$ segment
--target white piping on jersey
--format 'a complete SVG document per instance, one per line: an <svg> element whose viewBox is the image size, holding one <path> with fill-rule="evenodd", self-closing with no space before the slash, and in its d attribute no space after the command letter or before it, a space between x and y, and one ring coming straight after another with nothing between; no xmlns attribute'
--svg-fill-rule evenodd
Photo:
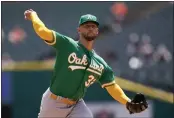
<svg viewBox="0 0 174 118"><path fill-rule="evenodd" d="M81 66L69 66L68 69L69 67L72 71L78 69L85 69L85 67Z"/></svg>
<svg viewBox="0 0 174 118"><path fill-rule="evenodd" d="M85 69L87 67L79 66L74 66L72 65L67 68L69 68L73 71L79 69ZM101 73L98 72L89 68L86 70L94 73L100 76L101 76Z"/></svg>
<svg viewBox="0 0 174 118"><path fill-rule="evenodd" d="M101 73L98 72L89 68L87 70L96 74L100 76L101 76Z"/></svg>

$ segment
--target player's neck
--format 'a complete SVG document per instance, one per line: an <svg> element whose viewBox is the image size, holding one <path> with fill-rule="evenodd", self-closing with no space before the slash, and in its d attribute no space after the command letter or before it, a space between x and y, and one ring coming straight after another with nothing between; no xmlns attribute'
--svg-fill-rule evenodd
<svg viewBox="0 0 174 118"><path fill-rule="evenodd" d="M90 51L93 49L93 45L94 41L88 41L84 39L80 39L79 41L84 47Z"/></svg>

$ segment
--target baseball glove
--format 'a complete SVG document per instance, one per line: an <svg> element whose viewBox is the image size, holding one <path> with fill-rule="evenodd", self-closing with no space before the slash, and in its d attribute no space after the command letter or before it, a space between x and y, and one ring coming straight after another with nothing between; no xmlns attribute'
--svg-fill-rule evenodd
<svg viewBox="0 0 174 118"><path fill-rule="evenodd" d="M135 113L139 113L143 111L148 108L148 104L144 95L140 93L136 94L134 98L132 98L134 99L130 101L132 102L127 102L126 107L130 113L131 114Z"/></svg>

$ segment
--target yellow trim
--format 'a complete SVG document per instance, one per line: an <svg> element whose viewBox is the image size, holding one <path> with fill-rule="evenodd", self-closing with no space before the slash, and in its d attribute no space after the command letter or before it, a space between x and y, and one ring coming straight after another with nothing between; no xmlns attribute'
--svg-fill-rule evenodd
<svg viewBox="0 0 174 118"><path fill-rule="evenodd" d="M116 82L122 89L127 90L133 92L140 92L144 94L153 98L165 101L170 103L174 103L173 98L174 94L172 92L168 92L158 89L150 87L134 82L127 80L122 78L116 77ZM54 66L55 60L51 60L49 61L44 61L28 62L20 62L8 63L7 67L2 65L2 71L36 71L49 70L53 70Z"/></svg>
<svg viewBox="0 0 174 118"><path fill-rule="evenodd" d="M44 42L49 45L53 45L56 44L56 36L55 31L52 30L53 36L53 42L50 43L45 41Z"/></svg>
<svg viewBox="0 0 174 118"><path fill-rule="evenodd" d="M107 86L111 85L115 83L115 80L113 81L112 82L103 84L102 87L103 89L106 85Z"/></svg>
<svg viewBox="0 0 174 118"><path fill-rule="evenodd" d="M55 60L52 60L48 61L43 61L27 62L16 62L8 63L8 65L4 66L2 64L2 71L37 71L48 70L52 70L54 67Z"/></svg>

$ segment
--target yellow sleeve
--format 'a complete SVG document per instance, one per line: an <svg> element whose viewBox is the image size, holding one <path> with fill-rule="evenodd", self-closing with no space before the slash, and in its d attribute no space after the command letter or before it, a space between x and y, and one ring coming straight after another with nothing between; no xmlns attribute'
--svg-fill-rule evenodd
<svg viewBox="0 0 174 118"><path fill-rule="evenodd" d="M110 86L105 87L107 88L106 89L111 96L116 100L121 103L125 105L128 101L131 101L125 94L122 89L121 89L119 85L115 84L114 84Z"/></svg>
<svg viewBox="0 0 174 118"><path fill-rule="evenodd" d="M31 14L31 19L33 26L34 29L36 33L40 38L44 40L49 44L55 43L54 33L55 32L51 30L46 27L44 23L40 20L36 13L35 12Z"/></svg>

